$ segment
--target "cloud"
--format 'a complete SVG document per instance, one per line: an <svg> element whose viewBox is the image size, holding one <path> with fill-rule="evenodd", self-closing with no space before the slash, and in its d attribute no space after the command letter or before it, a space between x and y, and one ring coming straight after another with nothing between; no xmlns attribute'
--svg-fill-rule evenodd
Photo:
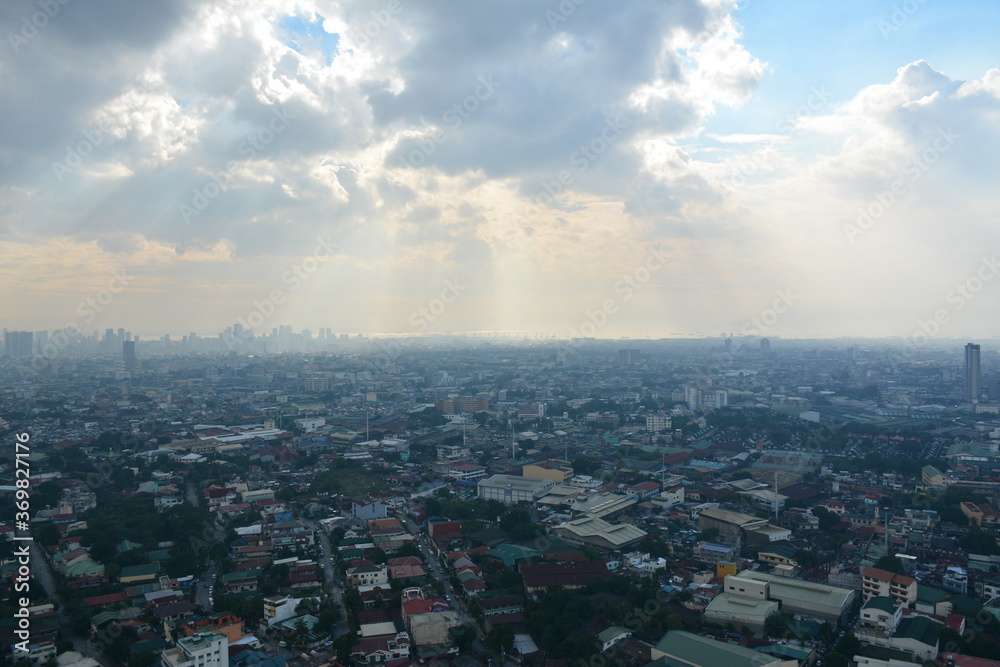
<svg viewBox="0 0 1000 667"><path fill-rule="evenodd" d="M741 212L740 227L749 231L747 251L769 257L785 256L784 264L760 262L760 255L733 261L732 270L768 275L772 285L795 284L806 294L785 321L794 328L807 323L812 332L911 334L917 323L943 305L950 290L978 266L982 254L1000 245L988 184L1000 177L1000 168L987 156L1000 148L1000 137L995 120L1000 109L1000 97L994 89L995 70L988 71L980 81L955 81L922 60L901 66L892 81L867 86L843 104L800 118L784 140L770 143L767 152L738 147L685 163L685 169L698 174L720 191L725 209ZM989 316L981 301L953 315L951 335L988 328Z"/></svg>
<svg viewBox="0 0 1000 667"><path fill-rule="evenodd" d="M246 313L246 304L277 284L289 263L310 253L321 234L335 236L341 251L296 299L318 299L319 308L298 302L287 311L305 319L335 306L352 315L355 329L365 329L366 314L391 303L392 316L378 320L405 329L405 314L445 279L461 274L473 285L451 317L549 321L556 329L601 297L658 242L677 249L669 270L660 271L634 303L645 305L607 329L624 331L650 313L674 323L705 315L707 330L721 330L746 320L745 303L767 303L774 290L798 281L813 288L782 326L802 326L807 314L822 322L849 285L865 313L879 311L865 285L877 280L900 299L905 286L868 264L842 279L843 267L891 253L905 239L928 268L916 278L929 289L962 270L962 254L997 238L988 225L997 139L998 70L975 81L957 81L918 60L835 106L819 103L781 128L769 132L710 129L719 109L744 105L773 71L744 46L731 0L572 4L525 1L475 3L237 0L221 5L176 0L140 10L133 2L69 3L17 51L1 49L0 230L19 251L70 249L95 268L108 261L148 267L162 291L163 326L188 317L209 331ZM857 245L845 240L843 227L908 168L950 126L959 135ZM0 24L16 26L38 6L21 0L0 7ZM65 281L36 262L34 294L54 293ZM9 311L39 319L44 300L7 296ZM979 226L984 234L944 252L944 232ZM150 305L135 301L135 317L152 318ZM559 310L537 304L565 298Z"/></svg>

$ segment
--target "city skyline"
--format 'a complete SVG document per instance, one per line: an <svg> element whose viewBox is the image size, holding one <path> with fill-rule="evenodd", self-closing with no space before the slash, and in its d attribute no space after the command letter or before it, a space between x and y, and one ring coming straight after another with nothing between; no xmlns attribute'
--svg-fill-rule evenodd
<svg viewBox="0 0 1000 667"><path fill-rule="evenodd" d="M985 341L997 334L993 305L1000 230L995 224L1000 66L993 43L1000 7L981 0L960 5L804 2L793 7L717 0L616 4L601 2L426 3L236 2L223 7L175 0L154 7L62 4L38 26L36 3L20 0L0 6L0 24L8 27L0 64L6 91L0 140L0 233L3 329L40 331L75 327L86 333L124 326L140 335L214 335L241 320L258 333L279 327L407 336L449 332L526 331L560 338L645 339L716 336L720 333L788 339L856 337Z"/></svg>

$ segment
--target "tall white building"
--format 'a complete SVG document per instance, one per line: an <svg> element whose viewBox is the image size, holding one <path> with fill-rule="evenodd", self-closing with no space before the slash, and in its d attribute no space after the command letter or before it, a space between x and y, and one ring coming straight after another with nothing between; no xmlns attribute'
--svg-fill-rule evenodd
<svg viewBox="0 0 1000 667"><path fill-rule="evenodd" d="M670 416L660 414L646 415L646 431L653 433L670 429L672 424Z"/></svg>
<svg viewBox="0 0 1000 667"><path fill-rule="evenodd" d="M689 386L684 388L685 396L685 401L689 410L695 411L702 409L717 409L728 405L728 391L725 389L702 389L701 387Z"/></svg>
<svg viewBox="0 0 1000 667"><path fill-rule="evenodd" d="M689 386L684 388L685 401L689 410L695 411L701 409L702 391L699 387Z"/></svg>
<svg viewBox="0 0 1000 667"><path fill-rule="evenodd" d="M498 474L486 479L479 480L477 487L478 498L498 500L506 504L513 504L519 502L533 502L544 495L555 486L557 482L551 479L544 479Z"/></svg>
<svg viewBox="0 0 1000 667"><path fill-rule="evenodd" d="M717 409L728 405L728 391L724 389L717 389L703 392L703 407Z"/></svg>
<svg viewBox="0 0 1000 667"><path fill-rule="evenodd" d="M161 667L229 667L228 640L226 635L218 633L203 633L177 640L175 648L164 650L161 654Z"/></svg>
<svg viewBox="0 0 1000 667"><path fill-rule="evenodd" d="M981 346L977 344L969 343L965 347L965 391L967 400L975 401L978 400L980 394L981 374L980 358L981 354Z"/></svg>

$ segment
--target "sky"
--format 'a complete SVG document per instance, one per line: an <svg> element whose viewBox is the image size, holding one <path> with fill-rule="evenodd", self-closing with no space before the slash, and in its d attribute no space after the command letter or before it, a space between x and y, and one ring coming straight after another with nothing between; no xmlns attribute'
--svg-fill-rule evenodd
<svg viewBox="0 0 1000 667"><path fill-rule="evenodd" d="M217 334L237 322L266 334L274 327L408 335L439 332L522 331L530 335L653 338L732 334L794 338L869 336L994 337L998 332L1000 132L1000 4L989 0L945 3L940 0L801 2L711 0L609 1L252 0L135 2L131 0L7 0L0 9L0 327L15 330L123 328L145 335Z"/></svg>

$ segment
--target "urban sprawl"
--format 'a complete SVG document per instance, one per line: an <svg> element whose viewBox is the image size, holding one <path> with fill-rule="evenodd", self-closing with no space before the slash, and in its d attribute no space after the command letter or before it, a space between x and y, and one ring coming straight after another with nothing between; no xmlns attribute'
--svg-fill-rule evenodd
<svg viewBox="0 0 1000 667"><path fill-rule="evenodd" d="M266 336L238 323L216 337L145 338L120 329L85 335L73 328L50 332L5 331L0 370L0 652L6 664L71 667L290 667L453 665L461 667L614 667L1000 666L1000 344L962 341L790 340L746 336L655 340L557 339L491 335L382 337L276 328Z"/></svg>

